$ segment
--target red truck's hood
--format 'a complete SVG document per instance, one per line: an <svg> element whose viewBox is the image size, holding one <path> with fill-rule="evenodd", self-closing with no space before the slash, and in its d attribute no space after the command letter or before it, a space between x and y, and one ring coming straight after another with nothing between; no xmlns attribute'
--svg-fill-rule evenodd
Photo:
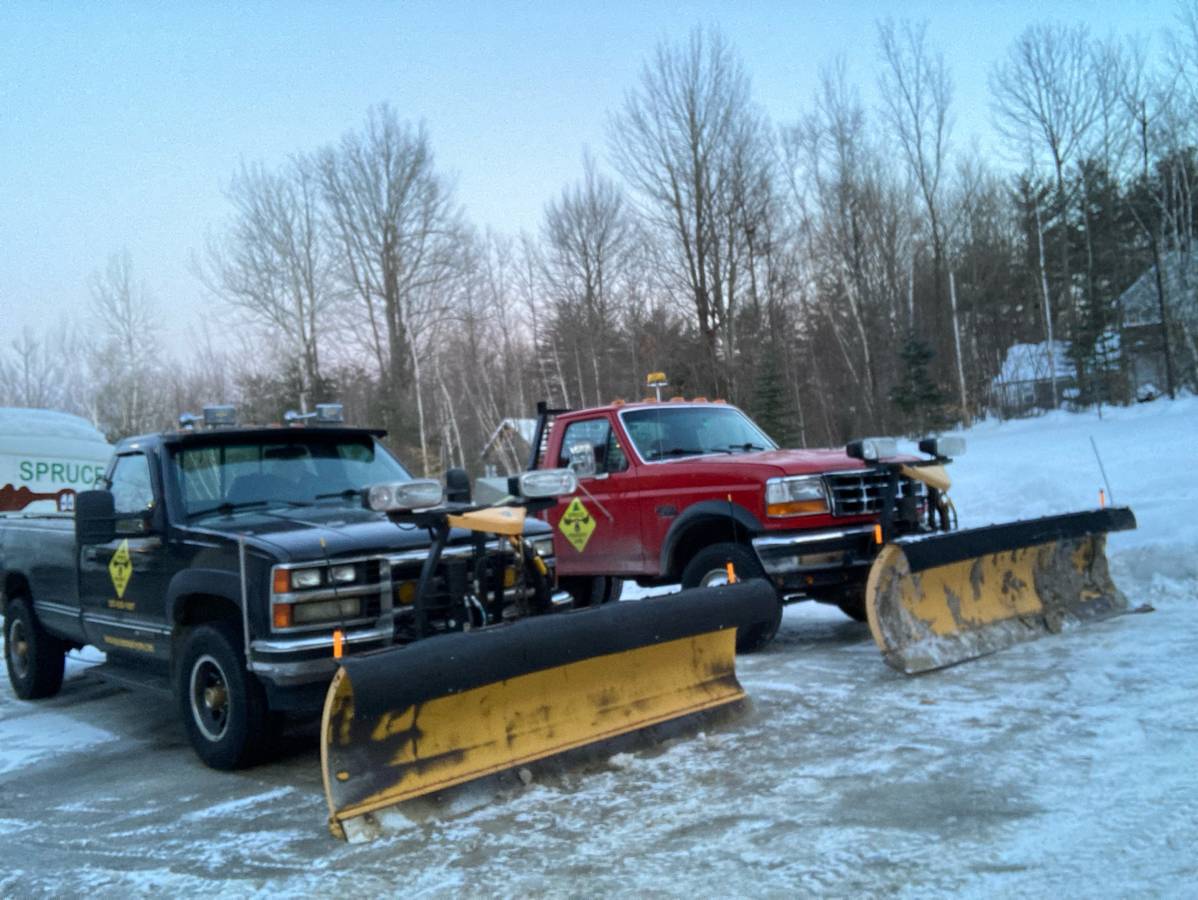
<svg viewBox="0 0 1198 900"><path fill-rule="evenodd" d="M781 449L765 451L683 457L660 464L671 472L693 477L705 472L729 476L740 475L741 479L760 480L786 475L824 474L872 468L874 463L866 463L848 456L842 449L820 448L816 449ZM908 455L900 455L886 460L890 462L916 462L921 458Z"/></svg>
<svg viewBox="0 0 1198 900"><path fill-rule="evenodd" d="M670 467L683 466L692 471L699 467L720 470L730 469L739 472L759 472L763 479L783 475L819 474L865 468L865 464L848 456L840 449L779 449L775 450L729 454L713 454L700 457L686 457L667 463Z"/></svg>

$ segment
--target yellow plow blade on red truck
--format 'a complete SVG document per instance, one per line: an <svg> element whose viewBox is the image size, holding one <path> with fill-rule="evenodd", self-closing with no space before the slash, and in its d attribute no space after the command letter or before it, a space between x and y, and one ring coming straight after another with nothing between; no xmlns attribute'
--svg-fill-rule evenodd
<svg viewBox="0 0 1198 900"><path fill-rule="evenodd" d="M1052 633L1070 625L1111 617L1127 611L1127 601L1111 579L1105 553L1106 533L1135 528L1135 517L1129 508L1110 508L897 540L884 546L871 568L866 589L866 608L870 629L888 664L908 675L945 667Z"/></svg>
<svg viewBox="0 0 1198 900"><path fill-rule="evenodd" d="M500 626L441 636L344 660L329 690L322 720L321 759L332 833L344 839L371 833L373 814L413 798L583 746L737 701L745 695L735 676L735 629L770 617L775 605L773 589L761 580L733 586L685 591L670 596L527 619Z"/></svg>

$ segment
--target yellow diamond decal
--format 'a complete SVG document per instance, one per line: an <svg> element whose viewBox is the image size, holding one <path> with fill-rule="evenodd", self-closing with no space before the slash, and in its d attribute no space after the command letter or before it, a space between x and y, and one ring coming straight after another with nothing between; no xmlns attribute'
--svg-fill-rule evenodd
<svg viewBox="0 0 1198 900"><path fill-rule="evenodd" d="M113 585L119 598L123 598L124 593L133 571L127 539L122 541L111 559L108 567Z"/></svg>
<svg viewBox="0 0 1198 900"><path fill-rule="evenodd" d="M579 552L583 551L596 526L596 522L580 499L575 497L568 506L560 519L559 528L569 543Z"/></svg>

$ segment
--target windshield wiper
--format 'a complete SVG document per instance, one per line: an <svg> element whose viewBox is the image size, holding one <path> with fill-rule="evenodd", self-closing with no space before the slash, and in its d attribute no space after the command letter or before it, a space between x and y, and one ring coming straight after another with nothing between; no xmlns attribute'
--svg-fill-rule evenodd
<svg viewBox="0 0 1198 900"><path fill-rule="evenodd" d="M684 448L677 447L666 450L657 451L652 458L657 459L668 456L701 455L711 453L720 453L731 454L731 450L719 448L711 448L707 449L695 448Z"/></svg>
<svg viewBox="0 0 1198 900"><path fill-rule="evenodd" d="M765 450L768 448L751 442L747 442L742 444L732 444L728 446L733 450L752 451Z"/></svg>
<svg viewBox="0 0 1198 900"><path fill-rule="evenodd" d="M360 498L362 494L361 489L347 488L340 491L324 493L315 495L314 500L330 499L335 498L350 500L355 500Z"/></svg>
<svg viewBox="0 0 1198 900"><path fill-rule="evenodd" d="M192 519L215 513L226 515L247 509L277 505L287 505L294 508L308 506L312 504L294 500L273 499L269 500L251 500L234 502L225 502L189 513L188 518Z"/></svg>

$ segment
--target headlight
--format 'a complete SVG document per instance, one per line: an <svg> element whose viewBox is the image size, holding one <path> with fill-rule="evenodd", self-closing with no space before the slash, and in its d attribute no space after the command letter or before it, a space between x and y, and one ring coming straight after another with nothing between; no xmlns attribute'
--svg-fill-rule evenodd
<svg viewBox="0 0 1198 900"><path fill-rule="evenodd" d="M766 484L766 509L768 517L776 517L824 513L828 511L827 499L822 477L817 475L779 478L769 479Z"/></svg>
<svg viewBox="0 0 1198 900"><path fill-rule="evenodd" d="M326 601L299 603L293 604L292 613L293 620L296 625L355 618L361 613L361 598L346 598Z"/></svg>
<svg viewBox="0 0 1198 900"><path fill-rule="evenodd" d="M549 558L554 556L553 538L552 535L544 535L533 538L527 540L527 542L540 557Z"/></svg>
<svg viewBox="0 0 1198 900"><path fill-rule="evenodd" d="M290 580L290 586L292 590L304 590L319 587L322 582L321 570L317 568L309 568L307 569L298 569L291 571Z"/></svg>
<svg viewBox="0 0 1198 900"><path fill-rule="evenodd" d="M356 571L354 565L341 565L330 568L329 573L331 582L337 584L346 584L354 582L356 578Z"/></svg>

